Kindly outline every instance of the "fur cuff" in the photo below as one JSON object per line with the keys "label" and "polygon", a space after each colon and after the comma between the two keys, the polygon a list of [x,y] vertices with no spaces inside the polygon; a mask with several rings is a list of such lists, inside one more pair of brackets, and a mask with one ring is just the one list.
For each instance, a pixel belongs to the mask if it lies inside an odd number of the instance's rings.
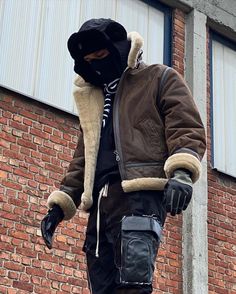
{"label": "fur cuff", "polygon": [[192,177],[191,177],[194,184],[199,178],[201,173],[201,162],[194,156],[190,154],[186,153],[176,153],[168,158],[165,163],[164,168],[167,178],[171,178],[172,177],[175,170],[178,169],[183,168],[188,170],[192,173]]}
{"label": "fur cuff", "polygon": [[76,213],[76,207],[71,197],[66,193],[62,191],[55,191],[51,193],[47,201],[47,206],[50,208],[52,208],[54,204],[57,204],[63,210],[64,216],[64,220],[68,220],[72,218]]}
{"label": "fur cuff", "polygon": [[126,180],[122,181],[122,187],[125,193],[126,192],[130,192],[142,190],[164,190],[164,186],[165,186],[168,180],[163,178],[154,178],[148,177],[150,178],[139,178],[131,180]]}

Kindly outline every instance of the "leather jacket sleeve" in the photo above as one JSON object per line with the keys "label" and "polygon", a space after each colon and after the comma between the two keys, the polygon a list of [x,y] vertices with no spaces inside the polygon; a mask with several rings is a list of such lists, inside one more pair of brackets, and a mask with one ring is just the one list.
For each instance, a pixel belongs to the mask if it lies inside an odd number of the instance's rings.
{"label": "leather jacket sleeve", "polygon": [[84,146],[82,130],[79,135],[78,142],[73,158],[69,165],[67,172],[61,183],[60,190],[52,192],[49,197],[47,201],[47,206],[51,209],[55,204],[61,207],[64,214],[64,220],[68,220],[72,218],[75,214],[78,207],[80,205],[82,192],[83,192],[84,172],[85,161],[84,158]]}
{"label": "leather jacket sleeve", "polygon": [[164,168],[168,178],[170,178],[175,170],[179,168],[187,168],[192,174],[192,179],[194,183],[199,178],[201,165],[200,162],[205,152],[206,146],[205,130],[198,110],[191,93],[185,81],[178,72],[171,68],[168,69],[159,100],[160,111],[164,121],[165,127],[165,134],[169,155]]}
{"label": "leather jacket sleeve", "polygon": [[74,202],[77,208],[80,204],[80,201],[81,195],[83,191],[84,171],[85,162],[84,155],[84,150],[83,135],[82,130],[79,135],[77,146],[75,150],[73,158],[69,165],[67,172],[65,176],[62,180],[61,182],[60,191],[62,191],[70,195]]}

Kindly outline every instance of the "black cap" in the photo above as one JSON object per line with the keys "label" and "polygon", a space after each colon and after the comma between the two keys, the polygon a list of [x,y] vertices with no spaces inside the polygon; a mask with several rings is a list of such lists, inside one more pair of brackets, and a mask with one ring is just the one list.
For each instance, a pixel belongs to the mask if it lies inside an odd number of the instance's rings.
{"label": "black cap", "polygon": [[125,29],[122,25],[115,21],[110,19],[101,18],[97,19],[91,19],[85,22],[81,27],[78,32],[72,34],[68,40],[67,46],[69,51],[71,55],[74,60],[74,71],[82,77],[83,77],[85,81],[97,86],[101,86],[101,78],[92,68],[89,63],[84,60],[84,56],[93,52],[97,51],[101,49],[107,49],[113,57],[121,71],[122,72],[127,65],[127,61],[128,55],[130,48],[130,41],[127,40],[127,33]]}
{"label": "black cap", "polygon": [[98,50],[106,48],[112,50],[113,48],[113,43],[119,42],[127,39],[127,33],[125,29],[122,25],[115,21],[110,19],[98,18],[100,19],[92,19],[85,22],[81,27],[78,32],[71,35],[68,41],[68,48],[71,55],[74,60],[78,59]]}

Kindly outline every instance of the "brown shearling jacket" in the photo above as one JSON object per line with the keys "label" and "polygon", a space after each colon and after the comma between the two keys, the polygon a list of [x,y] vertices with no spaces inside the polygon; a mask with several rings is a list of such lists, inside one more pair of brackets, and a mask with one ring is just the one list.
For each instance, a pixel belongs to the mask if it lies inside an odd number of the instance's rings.
{"label": "brown shearling jacket", "polygon": [[[142,190],[163,190],[166,183],[176,169],[181,168],[188,169],[191,173],[193,182],[197,181],[200,175],[202,158],[206,147],[204,127],[190,91],[182,77],[173,69],[163,65],[154,65],[148,66],[142,63],[137,67],[136,61],[142,41],[137,33],[130,34],[132,45],[128,62],[129,66],[123,74],[119,83],[118,89],[114,99],[113,112],[113,122],[116,151],[123,190],[127,192]],[[48,207],[58,204],[63,210],[66,219],[70,219],[75,213],[79,204],[85,211],[91,207],[95,172],[99,145],[104,100],[102,90],[86,83],[78,77],[74,94],[75,99],[79,114],[81,129],[78,144],[66,175],[62,181],[60,191],[54,191],[48,198]]]}

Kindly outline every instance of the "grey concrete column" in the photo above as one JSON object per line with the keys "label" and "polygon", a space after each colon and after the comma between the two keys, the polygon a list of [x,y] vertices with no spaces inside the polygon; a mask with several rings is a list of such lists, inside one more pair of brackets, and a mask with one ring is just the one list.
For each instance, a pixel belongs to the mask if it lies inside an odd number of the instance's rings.
{"label": "grey concrete column", "polygon": [[[205,154],[202,164],[202,174],[200,179],[194,186],[194,193],[193,198],[189,207],[183,214],[183,294],[208,294],[208,249],[207,226],[207,200],[208,196],[207,187],[207,167],[206,156]],[[192,91],[195,100],[201,114],[202,119],[206,127],[207,124],[207,69],[206,48],[207,44],[206,33],[206,16],[196,10],[192,10],[187,16],[186,23],[186,53],[185,74],[185,78]]]}

